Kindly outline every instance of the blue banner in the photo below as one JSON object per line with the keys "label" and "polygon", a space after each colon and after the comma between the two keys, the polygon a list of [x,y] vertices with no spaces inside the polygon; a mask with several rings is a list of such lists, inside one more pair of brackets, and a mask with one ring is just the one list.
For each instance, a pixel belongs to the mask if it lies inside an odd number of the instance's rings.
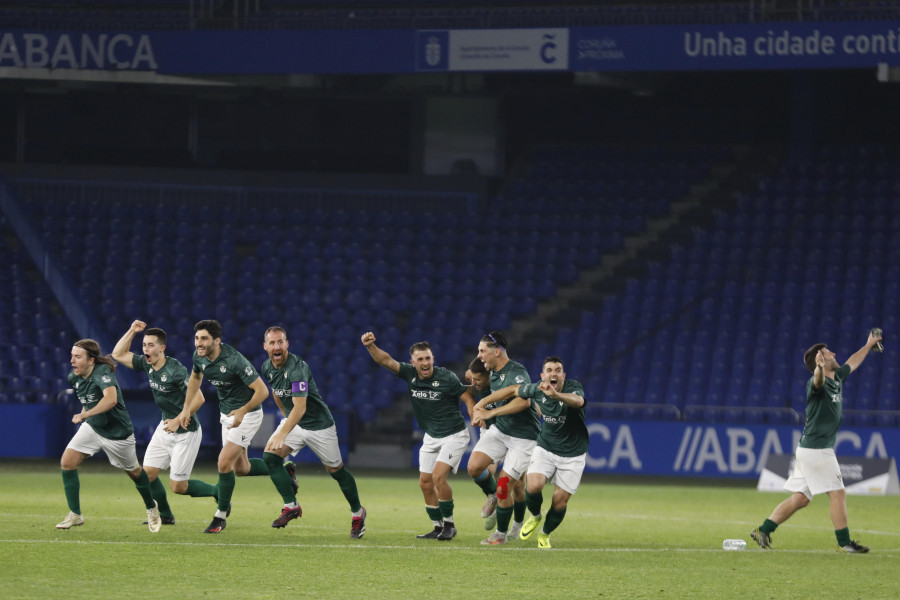
{"label": "blue banner", "polygon": [[[595,421],[587,424],[591,435],[585,472],[678,476],[700,476],[757,479],[770,454],[792,454],[802,434],[801,427],[754,425],[687,423],[683,422]],[[843,456],[887,458],[900,456],[900,429],[848,428],[839,431],[835,448],[836,453]]]}
{"label": "blue banner", "polygon": [[900,64],[900,21],[863,21],[856,22],[641,26],[505,29],[432,30],[298,30],[111,31],[105,32],[0,30],[0,68],[135,71],[174,75],[396,73],[447,71],[691,71],[696,70],[873,68],[879,63]]}

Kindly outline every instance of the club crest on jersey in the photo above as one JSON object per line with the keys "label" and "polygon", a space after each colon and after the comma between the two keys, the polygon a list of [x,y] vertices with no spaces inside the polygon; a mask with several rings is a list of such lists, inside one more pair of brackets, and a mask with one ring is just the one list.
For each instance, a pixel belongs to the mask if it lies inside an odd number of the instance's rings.
{"label": "club crest on jersey", "polygon": [[101,377],[101,380],[105,383],[109,383],[111,382],[111,378],[109,376],[105,376],[105,375]]}
{"label": "club crest on jersey", "polygon": [[226,367],[223,365],[221,366],[220,367],[220,371],[223,373],[227,372],[226,371]]}
{"label": "club crest on jersey", "polygon": [[499,378],[501,382],[505,381],[505,374],[501,374],[499,377]]}
{"label": "club crest on jersey", "polygon": [[248,366],[244,369],[245,374],[248,376],[252,375],[253,372],[252,367]]}
{"label": "club crest on jersey", "polygon": [[167,375],[162,375],[160,379],[161,379],[162,382],[166,382],[167,380]]}
{"label": "club crest on jersey", "polygon": [[441,384],[440,383],[439,381],[436,381],[432,382],[432,384],[433,387],[437,387]]}
{"label": "club crest on jersey", "polygon": [[519,384],[524,383],[524,379],[522,376],[518,376],[515,378],[515,382]]}

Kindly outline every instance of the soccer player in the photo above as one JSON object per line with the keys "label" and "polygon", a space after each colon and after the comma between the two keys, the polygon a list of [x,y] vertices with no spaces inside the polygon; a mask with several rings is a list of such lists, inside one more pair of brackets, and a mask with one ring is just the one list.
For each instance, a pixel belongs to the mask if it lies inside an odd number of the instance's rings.
{"label": "soccer player", "polygon": [[823,343],[815,344],[804,353],[804,364],[813,373],[806,386],[806,423],[796,451],[793,471],[783,488],[793,494],[778,505],[760,527],[751,531],[751,537],[764,549],[772,549],[771,533],[797,511],[807,506],[815,495],[826,492],[830,501],[830,514],[839,548],[849,553],[866,553],[870,549],[850,539],[845,490],[840,469],[834,450],[837,432],[841,422],[843,401],[842,388],[844,380],[861,365],[871,350],[881,339],[881,335],[870,333],[866,344],[848,358],[844,365],[839,366],[835,354]]}
{"label": "soccer player", "polygon": [[[488,397],[486,402],[491,403],[510,399],[516,396],[534,400],[541,410],[543,422],[527,471],[526,505],[531,515],[521,528],[520,539],[528,540],[542,520],[543,488],[549,480],[556,486],[547,519],[538,537],[538,548],[550,548],[550,534],[559,526],[565,515],[569,499],[577,490],[585,467],[589,436],[585,421],[584,408],[585,402],[583,386],[576,380],[567,379],[562,359],[556,356],[545,358],[540,376],[541,382],[506,387]],[[484,418],[491,417],[492,410],[478,409]]]}
{"label": "soccer player", "polygon": [[[497,529],[481,544],[490,545],[500,545],[517,538],[523,524],[526,509],[523,477],[526,471],[540,428],[538,416],[534,404],[517,396],[498,404],[482,398],[475,407],[491,410],[496,423],[483,432],[469,459],[468,472],[476,480],[492,462],[504,461],[497,483]],[[481,338],[478,347],[478,356],[490,372],[490,385],[492,393],[512,384],[519,385],[530,382],[530,378],[524,366],[510,359],[507,352],[508,342],[504,334],[498,331],[492,331]],[[484,422],[477,412],[473,423],[477,426]],[[510,520],[514,521],[510,528]]]}
{"label": "soccer player", "polygon": [[201,405],[202,396],[196,397],[205,375],[216,388],[219,407],[223,446],[218,458],[218,510],[204,533],[219,533],[226,528],[226,519],[231,509],[231,500],[235,484],[235,476],[257,476],[270,474],[264,459],[249,459],[247,449],[261,424],[263,415],[261,404],[269,396],[269,391],[250,362],[239,352],[228,344],[222,343],[222,327],[216,320],[200,320],[195,326],[193,366],[186,393],[187,401],[177,420],[181,427],[187,428],[193,416]]}
{"label": "soccer player", "polygon": [[[159,328],[147,328],[147,323],[136,319],[112,350],[112,357],[125,367],[146,373],[155,403],[162,413],[162,419],[156,428],[145,452],[144,469],[150,481],[154,499],[158,504],[163,525],[175,525],[175,519],[167,500],[166,490],[158,478],[160,470],[171,468],[169,484],[173,493],[197,497],[216,497],[216,486],[190,477],[201,444],[202,429],[196,416],[192,416],[188,428],[181,428],[176,419],[184,408],[187,385],[188,371],[177,359],[166,355],[167,336],[165,331]],[[143,331],[142,354],[131,353],[130,349],[134,336]],[[198,387],[195,400],[200,406],[205,401]]]}
{"label": "soccer player", "polygon": [[284,501],[282,513],[271,525],[276,528],[284,527],[292,520],[303,515],[296,497],[297,488],[292,488],[290,479],[283,466],[284,458],[308,446],[321,461],[326,470],[338,484],[351,509],[351,539],[361,539],[366,531],[366,509],[361,505],[355,479],[344,467],[339,447],[335,422],[319,391],[308,364],[298,356],[290,352],[286,331],[280,327],[268,327],[264,335],[264,348],[269,357],[261,366],[261,373],[271,387],[275,401],[284,416],[279,426],[269,439],[265,448],[264,459],[269,469],[270,478]]}
{"label": "soccer player", "polygon": [[447,480],[451,471],[455,473],[470,440],[468,431],[459,407],[460,400],[465,403],[471,416],[475,402],[471,394],[452,371],[434,365],[434,357],[430,344],[424,341],[413,344],[410,349],[410,363],[400,363],[375,344],[376,339],[372,331],[362,335],[361,340],[375,362],[405,381],[408,387],[413,410],[418,425],[425,433],[419,455],[420,485],[426,505],[426,512],[433,523],[433,530],[416,538],[449,541],[457,534],[453,517],[454,506],[451,486]]}
{"label": "soccer player", "polygon": [[102,449],[113,466],[124,470],[133,481],[145,504],[150,532],[157,533],[162,526],[157,504],[153,498],[149,479],[138,461],[132,422],[126,409],[123,396],[114,373],[115,363],[109,356],[101,356],[99,343],[91,339],[81,339],[72,346],[70,363],[73,369],[67,378],[82,406],[81,412],[72,416],[72,422],[81,425],[67,446],[61,458],[62,477],[69,513],[55,528],[65,530],[84,524],[80,506],[80,483],[77,468],[84,460]]}
{"label": "soccer player", "polygon": [[[496,513],[497,500],[496,489],[496,475],[497,463],[492,462],[482,473],[472,479],[486,495],[486,499],[483,504],[481,514],[486,532],[494,529],[497,520]],[[470,363],[464,376],[470,387],[474,397],[477,393],[479,399],[491,393],[490,386],[490,376],[482,361],[477,356]],[[493,423],[493,419],[487,419],[482,426],[485,430]]]}

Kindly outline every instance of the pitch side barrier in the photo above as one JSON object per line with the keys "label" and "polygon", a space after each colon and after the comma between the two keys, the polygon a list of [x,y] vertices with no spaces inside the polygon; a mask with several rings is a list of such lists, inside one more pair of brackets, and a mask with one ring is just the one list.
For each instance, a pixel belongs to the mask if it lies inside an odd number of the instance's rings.
{"label": "pitch side barrier", "polygon": [[[792,454],[802,434],[802,427],[684,422],[622,421],[588,421],[590,439],[585,472],[639,475],[758,479],[770,456]],[[900,455],[900,429],[853,427],[839,430],[835,451],[840,456],[888,459]],[[472,437],[469,453],[477,442],[479,430],[470,427]]]}
{"label": "pitch side barrier", "polygon": [[872,68],[879,64],[900,65],[900,20],[874,21],[625,26],[552,28],[415,30],[411,29],[132,31],[107,32],[0,29],[0,71],[7,77],[71,78],[78,71],[91,72],[94,79],[102,72],[140,72],[162,76],[258,74],[304,74],[520,71],[683,71],[707,70]]}

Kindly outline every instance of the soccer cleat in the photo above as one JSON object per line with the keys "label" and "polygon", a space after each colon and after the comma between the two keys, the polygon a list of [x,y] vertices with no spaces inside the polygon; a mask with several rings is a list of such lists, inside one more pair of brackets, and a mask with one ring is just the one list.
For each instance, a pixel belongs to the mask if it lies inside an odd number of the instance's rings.
{"label": "soccer cleat", "polygon": [[521,522],[513,521],[509,529],[508,535],[509,541],[517,540],[523,527],[523,523]]}
{"label": "soccer cleat", "polygon": [[291,481],[291,485],[295,496],[298,492],[299,486],[295,473],[295,467],[294,463],[290,461],[284,464],[285,471],[289,474]]}
{"label": "soccer cleat", "polygon": [[219,533],[226,528],[226,520],[218,517],[214,517],[211,522],[209,526],[204,530],[204,533]]}
{"label": "soccer cleat", "polygon": [[850,543],[839,548],[845,552],[852,553],[868,553],[871,548],[864,546],[853,540],[851,540]]}
{"label": "soccer cleat", "polygon": [[542,520],[542,515],[531,515],[525,522],[520,531],[519,538],[523,540],[528,540]]}
{"label": "soccer cleat", "polygon": [[366,531],[366,522],[367,512],[364,506],[362,509],[362,515],[358,517],[352,517],[350,538],[354,539],[361,539],[364,535]]}
{"label": "soccer cleat", "polygon": [[496,514],[497,498],[496,494],[489,494],[482,507],[481,515],[484,520],[484,528],[486,531],[490,531],[494,529],[496,525]]}
{"label": "soccer cleat", "polygon": [[299,505],[295,508],[284,507],[280,516],[280,517],[273,521],[271,525],[274,528],[283,528],[292,520],[302,516],[302,509]]}
{"label": "soccer cleat", "polygon": [[418,539],[437,539],[439,534],[443,532],[443,526],[435,526],[433,530],[427,533],[418,535],[415,537]]}
{"label": "soccer cleat", "polygon": [[449,522],[445,521],[441,530],[436,537],[437,540],[442,541],[448,541],[452,539],[457,535],[457,531],[455,527],[453,522]]}
{"label": "soccer cleat", "polygon": [[83,516],[70,511],[62,521],[56,525],[56,528],[60,530],[67,530],[75,526],[80,526],[84,524],[84,520]]}
{"label": "soccer cleat", "polygon": [[766,533],[757,528],[751,531],[751,538],[758,543],[758,544],[762,549],[767,550],[772,549],[772,542],[770,536]]}
{"label": "soccer cleat", "polygon": [[147,509],[147,515],[148,519],[147,521],[150,532],[155,533],[159,532],[162,524],[161,519],[158,508],[158,504],[156,500],[154,500],[154,507],[150,509]]}
{"label": "soccer cleat", "polygon": [[538,533],[538,548],[547,549],[551,548],[550,539],[550,534],[546,534],[542,532]]}
{"label": "soccer cleat", "polygon": [[487,539],[481,541],[481,545],[501,545],[507,543],[508,539],[507,533],[502,532],[498,531],[494,531]]}
{"label": "soccer cleat", "polygon": [[[161,524],[164,525],[175,525],[175,518],[173,517],[164,516],[160,516]],[[145,521],[141,524],[148,525],[149,521]]]}

